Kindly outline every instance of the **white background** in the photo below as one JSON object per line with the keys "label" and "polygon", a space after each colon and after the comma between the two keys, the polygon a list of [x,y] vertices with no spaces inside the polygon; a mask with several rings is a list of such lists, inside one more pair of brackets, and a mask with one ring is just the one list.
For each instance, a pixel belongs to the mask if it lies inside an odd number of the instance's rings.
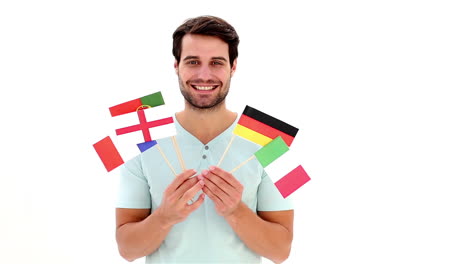
{"label": "white background", "polygon": [[230,22],[240,34],[238,70],[233,79],[228,106],[239,113],[247,103],[301,128],[292,149],[302,156],[301,162],[313,179],[293,195],[295,202],[295,238],[289,263],[468,263],[468,136],[467,117],[468,29],[467,8],[459,1],[317,1],[313,2],[275,1],[94,1],[2,1],[0,5],[0,93],[1,120],[0,223],[0,263],[124,263],[117,252],[114,236],[114,206],[117,171],[107,174],[91,145],[110,133],[103,123],[110,118],[106,107],[161,90],[169,103],[182,108],[171,52],[171,34],[186,18],[207,14],[220,16]]}

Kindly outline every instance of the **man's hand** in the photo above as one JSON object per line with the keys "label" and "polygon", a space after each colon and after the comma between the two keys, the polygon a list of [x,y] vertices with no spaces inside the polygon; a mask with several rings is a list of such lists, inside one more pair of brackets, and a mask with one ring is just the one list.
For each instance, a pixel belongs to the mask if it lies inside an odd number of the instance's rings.
{"label": "man's hand", "polygon": [[203,203],[205,196],[203,192],[196,201],[189,205],[187,204],[204,185],[204,181],[195,177],[188,179],[197,172],[194,170],[187,170],[177,176],[173,182],[168,186],[164,192],[162,202],[155,213],[159,214],[162,218],[166,228],[170,227],[184,220]]}
{"label": "man's hand", "polygon": [[243,185],[230,173],[225,171],[220,168],[215,166],[211,166],[209,170],[203,171],[201,176],[199,176],[199,180],[204,180],[205,185],[202,189],[214,203],[218,214],[224,217],[231,215],[239,206],[241,202],[243,190]]}

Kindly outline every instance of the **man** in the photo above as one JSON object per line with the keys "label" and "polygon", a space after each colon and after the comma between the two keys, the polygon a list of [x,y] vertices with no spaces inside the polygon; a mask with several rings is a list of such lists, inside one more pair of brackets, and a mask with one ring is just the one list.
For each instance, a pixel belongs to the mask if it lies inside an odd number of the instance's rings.
{"label": "man", "polygon": [[[228,172],[253,154],[260,146],[241,138],[236,138],[220,167],[215,166],[219,161],[231,138],[233,129],[237,122],[237,114],[227,109],[225,100],[230,87],[230,79],[236,70],[239,38],[233,27],[222,19],[210,16],[203,16],[187,20],[173,33],[173,52],[175,59],[174,67],[179,79],[180,90],[185,99],[185,109],[175,115],[178,142],[188,170],[179,169],[180,174],[174,177],[160,153],[153,147],[122,166],[121,185],[116,213],[116,236],[120,254],[129,261],[146,256],[146,263],[260,263],[263,256],[277,263],[282,262],[289,256],[293,234],[293,212],[291,204],[283,198],[258,162],[249,162],[233,174]],[[173,165],[177,165],[177,156],[170,139],[166,138],[157,141]]]}

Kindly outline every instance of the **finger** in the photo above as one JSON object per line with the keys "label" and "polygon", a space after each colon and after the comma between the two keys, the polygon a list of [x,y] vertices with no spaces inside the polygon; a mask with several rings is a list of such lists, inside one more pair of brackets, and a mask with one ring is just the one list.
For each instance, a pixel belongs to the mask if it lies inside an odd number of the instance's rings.
{"label": "finger", "polygon": [[230,173],[216,166],[210,166],[209,171],[214,174],[222,178],[234,188],[236,189],[240,189],[243,187],[241,183]]}
{"label": "finger", "polygon": [[176,199],[180,199],[184,194],[186,192],[195,185],[196,185],[198,181],[197,178],[190,178],[183,182],[179,187],[173,194],[176,198]]}
{"label": "finger", "polygon": [[194,211],[201,206],[204,201],[205,197],[205,193],[202,193],[195,202],[194,201],[191,205],[187,205],[187,208],[189,208],[189,213],[190,213]]}
{"label": "finger", "polygon": [[223,204],[222,200],[211,191],[206,185],[206,182],[205,185],[202,189],[205,194],[216,204],[222,205]]}
{"label": "finger", "polygon": [[[222,178],[217,175],[211,173],[207,173],[205,176],[205,182],[208,186],[216,195],[222,199],[224,199],[224,195],[222,193],[223,193],[227,196],[231,196],[233,194],[238,192],[235,188],[228,183]],[[220,192],[222,192],[218,194],[218,188]]]}
{"label": "finger", "polygon": [[168,193],[172,193],[187,179],[191,176],[197,173],[196,172],[196,171],[192,169],[188,169],[190,170],[186,170],[177,176],[176,176],[174,181],[166,188],[166,192]]}
{"label": "finger", "polygon": [[225,192],[217,186],[207,179],[205,181],[205,186],[208,191],[207,195],[209,192],[211,196],[215,196],[222,204],[228,204],[230,203],[232,199],[231,199],[230,195]]}
{"label": "finger", "polygon": [[181,201],[185,204],[195,196],[197,192],[201,190],[205,184],[203,180],[201,181],[199,181],[193,186],[183,194],[180,200]]}

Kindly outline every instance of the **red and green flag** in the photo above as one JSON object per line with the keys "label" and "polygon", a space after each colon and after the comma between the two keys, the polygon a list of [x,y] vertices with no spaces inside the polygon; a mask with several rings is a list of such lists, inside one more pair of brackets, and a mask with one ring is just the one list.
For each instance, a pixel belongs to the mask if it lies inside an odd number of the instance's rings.
{"label": "red and green flag", "polygon": [[109,108],[112,117],[129,113],[134,112],[142,108],[156,107],[157,106],[164,105],[165,103],[161,92],[155,92],[157,93],[150,94],[137,99],[132,100],[113,106]]}

